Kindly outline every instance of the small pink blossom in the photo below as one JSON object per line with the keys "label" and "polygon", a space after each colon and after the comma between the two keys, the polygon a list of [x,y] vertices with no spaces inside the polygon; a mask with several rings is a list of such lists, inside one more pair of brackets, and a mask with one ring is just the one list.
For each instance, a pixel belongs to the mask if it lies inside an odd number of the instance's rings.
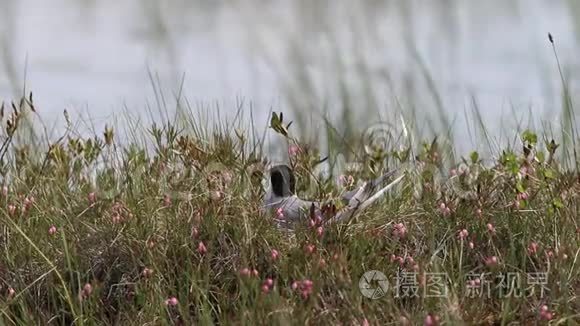
{"label": "small pink blossom", "polygon": [[284,208],[280,207],[276,210],[277,217],[280,219],[284,219],[285,218],[283,209]]}
{"label": "small pink blossom", "polygon": [[177,298],[173,296],[165,300],[165,305],[170,306],[177,306],[178,304],[179,303]]}
{"label": "small pink blossom", "polygon": [[197,227],[192,227],[192,233],[191,231],[192,238],[197,238],[199,234],[199,231]]}
{"label": "small pink blossom", "polygon": [[455,168],[451,168],[453,169],[450,169],[450,175],[452,176],[456,176],[457,174],[457,170]]}
{"label": "small pink blossom", "polygon": [[9,287],[7,293],[8,291],[7,295],[8,299],[12,299],[13,298],[15,294],[15,290],[11,287]]}
{"label": "small pink blossom", "polygon": [[12,204],[9,204],[8,207],[8,211],[10,216],[14,216],[16,213],[16,206]]}
{"label": "small pink blossom", "polygon": [[294,281],[291,286],[292,290],[294,290],[298,289],[298,288],[300,284],[300,282],[298,281]]}
{"label": "small pink blossom", "polygon": [[264,283],[265,284],[269,287],[272,287],[273,285],[273,280],[271,278],[267,278]]}
{"label": "small pink blossom", "polygon": [[251,271],[247,268],[244,268],[239,271],[239,274],[244,277],[248,277],[251,275]]}
{"label": "small pink blossom", "polygon": [[481,207],[480,209],[479,207],[476,211],[476,215],[479,217],[481,217],[483,212],[482,211]]}
{"label": "small pink blossom", "polygon": [[361,323],[361,326],[370,326],[370,325],[369,321],[365,318],[364,318]]}
{"label": "small pink blossom", "polygon": [[471,240],[468,244],[468,245],[470,249],[474,249],[474,242],[472,241]]}
{"label": "small pink blossom", "polygon": [[278,251],[276,249],[272,249],[271,251],[271,255],[270,255],[272,260],[274,260],[274,261],[278,259],[280,255]]}
{"label": "small pink blossom", "polygon": [[5,198],[6,196],[7,198],[9,191],[8,187],[4,185],[2,188],[2,194]]}
{"label": "small pink blossom", "polygon": [[261,288],[263,293],[266,294],[268,294],[270,291],[270,286],[269,288],[267,284],[263,284]]}
{"label": "small pink blossom", "polygon": [[324,228],[321,226],[319,226],[316,230],[316,232],[318,236],[318,237],[322,237],[322,236],[324,232]]}
{"label": "small pink blossom", "polygon": [[548,321],[553,319],[553,313],[549,311],[549,309],[547,305],[544,305],[540,307],[540,317],[543,319]]}
{"label": "small pink blossom", "polygon": [[93,288],[91,284],[90,283],[86,283],[83,287],[83,288],[81,293],[82,297],[86,298],[90,296],[92,294],[93,290]]}
{"label": "small pink blossom", "polygon": [[496,266],[498,263],[498,258],[496,256],[492,256],[485,259],[485,261],[486,265],[491,266]]}
{"label": "small pink blossom", "polygon": [[393,226],[393,228],[392,233],[394,237],[402,239],[403,237],[404,239],[407,233],[407,229],[406,226],[402,223],[398,223]]}
{"label": "small pink blossom", "polygon": [[318,266],[321,268],[325,268],[326,266],[326,260],[322,258],[321,257],[318,263]]}
{"label": "small pink blossom", "polygon": [[199,254],[204,255],[207,253],[207,249],[204,243],[203,242],[199,242],[197,250]]}
{"label": "small pink blossom", "polygon": [[153,272],[153,270],[149,268],[148,269],[147,267],[143,269],[142,274],[143,277],[148,278],[152,276]]}
{"label": "small pink blossom", "polygon": [[163,203],[164,207],[170,207],[172,203],[171,199],[169,195],[165,194],[163,198]]}
{"label": "small pink blossom", "polygon": [[119,213],[118,212],[114,212],[111,217],[112,221],[113,224],[117,224],[121,222],[121,217]]}
{"label": "small pink blossom", "polygon": [[339,182],[341,186],[345,187],[349,187],[353,185],[354,183],[354,177],[351,175],[340,175],[339,178]]}
{"label": "small pink blossom", "polygon": [[527,192],[522,192],[517,194],[517,199],[520,200],[527,200],[529,196]]}
{"label": "small pink blossom", "polygon": [[211,200],[216,201],[222,199],[223,195],[221,191],[215,190],[217,191],[212,191],[210,192],[210,196]]}
{"label": "small pink blossom", "polygon": [[451,209],[443,202],[441,202],[439,206],[439,211],[440,211],[442,215],[447,216],[451,213]]}
{"label": "small pink blossom", "polygon": [[288,152],[290,156],[296,156],[301,150],[299,146],[297,145],[290,145],[288,149]]}
{"label": "small pink blossom", "polygon": [[311,244],[307,244],[304,248],[304,249],[307,254],[311,254],[315,252],[316,248],[315,245]]}
{"label": "small pink blossom", "polygon": [[527,249],[529,254],[532,255],[536,254],[538,249],[538,244],[535,242],[531,242],[528,246],[528,248]]}
{"label": "small pink blossom", "polygon": [[433,314],[428,314],[425,319],[424,321],[424,325],[427,326],[435,326],[439,324],[439,317],[437,316],[431,315]]}
{"label": "small pink blossom", "polygon": [[469,231],[468,233],[467,229],[463,229],[459,231],[459,237],[462,241],[463,240],[469,235]]}
{"label": "small pink blossom", "polygon": [[49,235],[53,235],[57,232],[57,228],[53,225],[49,227],[48,231]]}
{"label": "small pink blossom", "polygon": [[259,273],[258,273],[257,269],[253,269],[252,271],[252,275],[255,277],[258,277]]}
{"label": "small pink blossom", "polygon": [[487,228],[489,232],[493,234],[496,233],[496,230],[494,226],[492,225],[494,224],[488,223],[487,224]]}
{"label": "small pink blossom", "polygon": [[24,207],[26,211],[30,209],[35,202],[35,197],[33,196],[27,196],[24,200]]}

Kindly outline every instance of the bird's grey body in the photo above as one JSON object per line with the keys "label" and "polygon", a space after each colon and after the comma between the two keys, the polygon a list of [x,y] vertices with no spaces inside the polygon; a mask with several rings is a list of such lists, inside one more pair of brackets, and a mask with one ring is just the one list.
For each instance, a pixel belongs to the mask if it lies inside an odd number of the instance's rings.
{"label": "bird's grey body", "polygon": [[[295,193],[295,178],[291,169],[285,165],[278,165],[270,168],[270,181],[271,191],[267,193],[264,199],[264,208],[274,214],[274,218],[278,226],[288,229],[292,229],[296,224],[307,221],[310,217],[310,211],[313,204],[316,216],[321,214],[321,203],[313,201],[304,200],[298,197]],[[344,210],[333,217],[330,221],[341,221],[352,216],[363,203],[368,200],[387,178],[393,175],[398,170],[394,170],[366,183],[362,186],[346,193],[341,196],[341,200],[347,205]]]}

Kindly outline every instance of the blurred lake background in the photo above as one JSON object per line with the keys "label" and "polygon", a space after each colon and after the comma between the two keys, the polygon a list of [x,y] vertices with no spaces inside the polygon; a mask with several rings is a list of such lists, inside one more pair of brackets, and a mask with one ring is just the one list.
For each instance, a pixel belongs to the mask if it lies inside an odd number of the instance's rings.
{"label": "blurred lake background", "polygon": [[[301,129],[316,137],[316,125],[324,114],[345,134],[400,112],[415,117],[418,130],[427,133],[452,128],[454,138],[460,149],[471,149],[481,144],[469,127],[475,107],[492,134],[508,136],[519,125],[549,123],[557,130],[562,110],[562,84],[547,33],[553,33],[565,77],[574,98],[578,92],[580,29],[580,2],[573,0],[543,1],[539,0],[339,1],[238,1],[135,0],[1,0],[0,8],[0,98],[7,101],[20,97],[25,80],[27,89],[33,91],[38,110],[48,125],[63,124],[62,113],[65,107],[72,116],[88,118],[100,133],[106,123],[123,112],[142,117],[144,123],[158,119],[160,91],[170,103],[180,94],[188,104],[182,106],[209,112],[219,105],[221,118],[234,117],[241,106],[247,119],[252,115],[257,127],[266,126],[270,110],[281,111]],[[173,110],[177,105],[167,103],[168,110]]]}

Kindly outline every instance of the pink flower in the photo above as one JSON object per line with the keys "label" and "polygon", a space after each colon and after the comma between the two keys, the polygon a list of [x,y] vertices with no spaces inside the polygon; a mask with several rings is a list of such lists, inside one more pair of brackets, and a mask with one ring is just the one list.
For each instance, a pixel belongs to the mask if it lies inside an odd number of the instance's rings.
{"label": "pink flower", "polygon": [[299,146],[297,145],[290,145],[288,149],[288,152],[290,156],[294,156],[296,155],[301,151]]}
{"label": "pink flower", "polygon": [[401,239],[405,237],[407,232],[407,230],[406,226],[402,223],[398,223],[393,226],[393,228],[392,233],[394,237],[401,238]]}
{"label": "pink flower", "polygon": [[279,257],[279,253],[276,249],[272,249],[271,252],[271,256],[272,260],[276,261]]}
{"label": "pink flower", "polygon": [[57,231],[57,229],[53,224],[48,230],[49,235],[54,235]]}
{"label": "pink flower", "polygon": [[549,309],[547,305],[544,305],[540,307],[540,317],[545,320],[549,320],[548,321],[553,319],[553,313],[549,311]]}
{"label": "pink flower", "polygon": [[453,167],[450,171],[450,175],[452,176],[456,176],[457,174],[457,170],[454,168]]}
{"label": "pink flower", "polygon": [[142,276],[146,278],[148,278],[152,276],[153,272],[153,270],[149,268],[144,268],[142,272]]}
{"label": "pink flower", "polygon": [[83,287],[82,294],[83,297],[88,297],[92,294],[93,288],[91,284],[90,283],[86,283]]}
{"label": "pink flower", "polygon": [[402,266],[404,265],[404,261],[405,261],[403,257],[397,256],[393,254],[391,256],[391,262],[398,262],[399,265]]}
{"label": "pink flower", "polygon": [[283,219],[285,218],[283,208],[281,207],[279,207],[276,212],[277,216],[279,219]]}
{"label": "pink flower", "polygon": [[16,206],[12,204],[9,204],[8,207],[8,211],[10,216],[14,216],[16,213]]}
{"label": "pink flower", "polygon": [[361,323],[361,326],[370,326],[370,325],[369,321],[365,318],[364,318]]}
{"label": "pink flower", "polygon": [[252,274],[254,277],[258,277],[259,274],[257,270],[255,269],[252,270]]}
{"label": "pink flower", "polygon": [[354,177],[351,175],[340,175],[339,177],[339,181],[340,185],[344,187],[348,187],[354,184]]}
{"label": "pink flower", "polygon": [[269,287],[272,287],[273,285],[273,280],[271,278],[267,278],[264,283],[265,284]]}
{"label": "pink flower", "polygon": [[488,223],[487,223],[487,227],[488,231],[492,233],[493,235],[496,231],[494,226],[492,225],[494,224]]}
{"label": "pink flower", "polygon": [[9,192],[9,190],[7,186],[3,186],[2,189],[2,195],[5,197],[7,197]]}
{"label": "pink flower", "polygon": [[8,288],[8,293],[7,295],[8,299],[12,299],[13,298],[15,294],[15,290],[11,287]]}
{"label": "pink flower", "polygon": [[263,284],[261,288],[263,293],[266,294],[268,294],[270,292],[270,288],[267,284]]}
{"label": "pink flower", "polygon": [[199,232],[197,228],[198,227],[192,227],[192,238],[197,238],[198,234],[199,236]]}
{"label": "pink flower", "polygon": [[88,195],[88,200],[90,204],[94,204],[96,201],[96,193],[94,192],[90,192]]}
{"label": "pink flower", "polygon": [[464,240],[469,234],[467,230],[465,229],[461,229],[463,230],[459,231],[459,238],[462,240]]}
{"label": "pink flower", "polygon": [[300,282],[298,281],[294,281],[291,286],[292,289],[294,290],[298,289],[298,288],[300,284]]}
{"label": "pink flower", "polygon": [[325,259],[321,258],[318,263],[318,264],[320,268],[324,268],[326,267],[326,263]]}
{"label": "pink flower", "polygon": [[451,212],[450,207],[449,207],[443,202],[441,202],[439,206],[439,211],[445,216],[449,215]]}
{"label": "pink flower", "polygon": [[309,297],[313,290],[313,283],[311,280],[305,279],[307,280],[293,282],[291,286],[293,290],[298,290],[301,295],[303,299],[307,299]]}
{"label": "pink flower", "polygon": [[121,222],[121,217],[119,213],[118,212],[114,212],[111,217],[112,221],[113,224],[117,224]]}
{"label": "pink flower", "polygon": [[474,249],[474,242],[470,241],[468,244],[468,245],[470,249]]}
{"label": "pink flower", "polygon": [[210,196],[211,200],[216,201],[222,199],[223,195],[221,191],[215,190],[217,191],[212,191],[210,192]]}
{"label": "pink flower", "polygon": [[493,257],[487,257],[485,261],[486,265],[491,266],[496,266],[498,263],[498,258],[495,256],[491,256]]}
{"label": "pink flower", "polygon": [[476,210],[476,215],[479,217],[483,216],[482,215],[482,210],[483,209],[479,208]]}
{"label": "pink flower", "polygon": [[179,303],[177,298],[173,296],[165,300],[165,305],[170,306],[177,306],[178,304]]}
{"label": "pink flower", "polygon": [[311,244],[307,244],[304,249],[307,254],[311,254],[315,252],[316,248],[315,245]]}
{"label": "pink flower", "polygon": [[531,242],[528,246],[527,250],[530,255],[536,254],[538,249],[538,246],[536,242]]}
{"label": "pink flower", "polygon": [[164,194],[163,201],[163,205],[166,207],[172,206],[171,205],[172,202],[170,196],[166,194],[165,196]]}
{"label": "pink flower", "polygon": [[439,317],[437,316],[433,316],[432,314],[428,314],[425,319],[424,321],[424,325],[427,326],[434,326],[438,325],[439,321]]}
{"label": "pink flower", "polygon": [[35,201],[35,197],[33,196],[29,196],[24,199],[24,207],[25,211],[27,211],[31,208]]}
{"label": "pink flower", "polygon": [[199,254],[203,255],[207,253],[207,249],[204,243],[203,242],[199,242],[197,250]]}
{"label": "pink flower", "polygon": [[322,237],[322,236],[324,232],[324,228],[321,226],[319,226],[316,231],[318,236],[321,237]]}
{"label": "pink flower", "polygon": [[527,200],[529,196],[527,192],[521,192],[523,193],[518,193],[517,195],[517,199],[520,200]]}
{"label": "pink flower", "polygon": [[249,277],[251,273],[249,269],[248,268],[244,268],[239,271],[239,274],[244,277]]}

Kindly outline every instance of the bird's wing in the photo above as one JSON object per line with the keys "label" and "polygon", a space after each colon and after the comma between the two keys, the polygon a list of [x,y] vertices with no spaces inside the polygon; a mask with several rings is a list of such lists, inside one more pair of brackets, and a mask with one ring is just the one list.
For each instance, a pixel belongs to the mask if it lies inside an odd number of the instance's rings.
{"label": "bird's wing", "polygon": [[[385,182],[385,180],[392,176],[397,172],[399,171],[398,167],[397,169],[392,170],[380,176],[375,179],[370,181],[370,186],[374,189],[376,189]],[[359,190],[360,189],[356,189],[349,191],[342,195],[341,198],[343,202],[343,203],[348,204],[353,197]]]}
{"label": "bird's wing", "polygon": [[346,221],[353,217],[356,213],[360,213],[389,191],[404,178],[403,174],[388,185],[372,195],[374,187],[373,183],[368,183],[359,188],[355,194],[352,197],[348,205],[344,208],[332,218],[325,223],[333,223]]}

